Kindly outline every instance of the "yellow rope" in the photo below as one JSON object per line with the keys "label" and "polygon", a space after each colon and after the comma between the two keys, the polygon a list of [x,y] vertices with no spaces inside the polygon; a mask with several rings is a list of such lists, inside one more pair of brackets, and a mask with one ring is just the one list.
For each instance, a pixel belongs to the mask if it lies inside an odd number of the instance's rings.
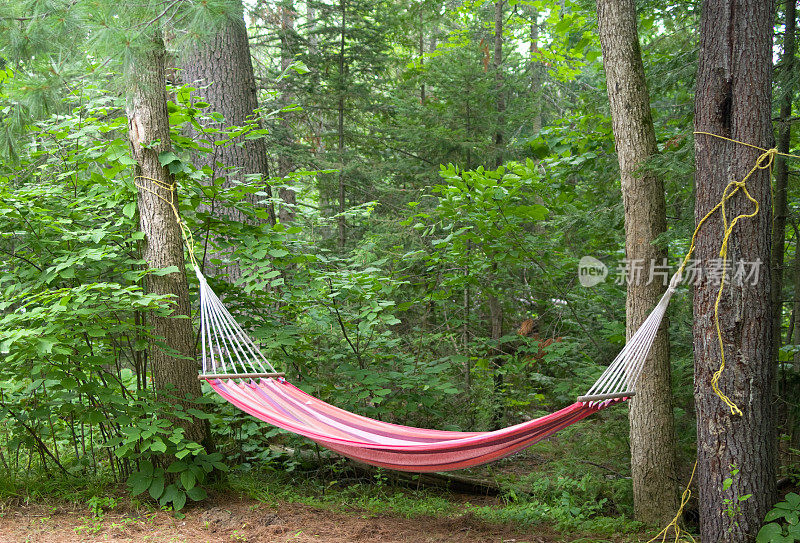
{"label": "yellow rope", "polygon": [[[724,371],[726,363],[724,345],[719,322],[719,306],[727,275],[727,257],[728,243],[734,227],[740,219],[753,218],[758,214],[760,208],[759,202],[754,199],[746,187],[746,183],[754,173],[760,170],[768,170],[771,174],[775,156],[780,155],[795,158],[800,158],[799,156],[781,153],[776,149],[766,149],[750,144],[708,132],[698,131],[694,133],[714,137],[753,148],[762,152],[751,169],[741,181],[730,182],[725,188],[720,202],[705,215],[698,223],[692,237],[690,248],[679,269],[679,273],[682,273],[695,248],[696,237],[701,227],[709,217],[719,209],[722,217],[724,233],[719,254],[722,260],[720,285],[716,297],[714,307],[714,323],[720,350],[720,366],[713,376],[711,384],[714,392],[728,407],[732,414],[741,416],[742,412],[736,404],[719,389],[719,381]],[[728,223],[725,207],[727,201],[741,190],[754,207],[752,212],[739,214]]]}
{"label": "yellow rope", "polygon": [[[780,152],[776,149],[765,149],[748,143],[703,131],[695,131],[695,135],[704,135],[721,139],[755,149],[762,153],[757,159],[754,166],[741,181],[730,182],[725,188],[720,200],[698,223],[692,236],[689,249],[678,270],[678,275],[682,274],[696,247],[696,238],[703,225],[718,209],[721,213],[723,225],[723,238],[719,254],[722,259],[722,275],[714,306],[714,323],[720,349],[720,366],[712,377],[712,389],[728,407],[733,415],[744,415],[731,399],[720,390],[718,384],[725,367],[725,357],[724,344],[719,323],[719,307],[727,273],[727,257],[728,243],[734,227],[739,220],[755,217],[760,209],[759,202],[753,198],[746,187],[746,183],[754,173],[760,170],[769,170],[771,176],[775,156],[782,156],[800,159],[800,156]],[[676,543],[684,536],[679,524],[683,511],[691,496],[690,488],[698,465],[696,460],[690,478],[682,495],[680,505],[674,518],[668,525],[647,543],[652,543],[657,540],[665,543],[671,529],[674,533],[674,542]],[[740,190],[753,205],[752,212],[739,214],[728,223],[725,209],[726,203]],[[693,543],[695,540],[689,533],[684,533]]]}
{"label": "yellow rope", "polygon": [[[682,535],[682,530],[679,525],[680,520],[684,509],[691,497],[691,484],[695,475],[698,463],[696,460],[689,481],[685,489],[682,494],[679,508],[673,520],[667,525],[655,536],[646,543],[652,543],[660,538],[661,542],[665,543],[670,529],[674,530],[674,543],[678,543]],[[697,543],[690,533],[686,532],[686,536],[693,542]]]}
{"label": "yellow rope", "polygon": [[[189,259],[196,270],[200,270],[200,267],[194,256],[194,244],[191,231],[181,219],[175,198],[176,192],[176,183],[166,183],[157,179],[145,176],[136,176],[134,179],[134,185],[140,189],[154,195],[169,205],[175,217],[177,223],[181,231],[182,236],[187,245]],[[156,190],[137,182],[137,180],[147,180],[155,186]],[[159,193],[158,189],[164,191],[168,194],[168,198]]]}

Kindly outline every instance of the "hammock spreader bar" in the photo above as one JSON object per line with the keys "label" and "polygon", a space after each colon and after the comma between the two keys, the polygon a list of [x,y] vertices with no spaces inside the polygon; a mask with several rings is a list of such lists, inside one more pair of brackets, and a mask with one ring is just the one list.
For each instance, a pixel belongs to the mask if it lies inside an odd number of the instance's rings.
{"label": "hammock spreader bar", "polygon": [[402,471],[423,472],[455,470],[487,463],[510,455],[592,414],[635,395],[635,387],[671,297],[681,277],[675,274],[661,300],[594,385],[572,405],[548,415],[493,432],[455,432],[408,427],[375,420],[340,409],[310,395],[289,383],[274,368],[246,333],[236,322],[196,268],[200,287],[201,341],[203,372],[199,378],[207,381],[220,396],[244,411],[270,424],[303,436],[340,454],[368,464]]}

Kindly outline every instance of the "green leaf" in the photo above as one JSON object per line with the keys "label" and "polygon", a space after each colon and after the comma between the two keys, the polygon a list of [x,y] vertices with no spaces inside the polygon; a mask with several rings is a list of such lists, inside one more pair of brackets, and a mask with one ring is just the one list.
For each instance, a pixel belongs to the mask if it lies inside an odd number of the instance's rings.
{"label": "green leaf", "polygon": [[305,74],[310,72],[306,65],[301,61],[298,60],[293,62],[290,66],[292,70],[301,75]]}
{"label": "green leaf", "polygon": [[164,491],[165,480],[163,476],[159,477],[155,477],[152,481],[148,488],[150,496],[155,500],[158,500],[162,495]]}
{"label": "green leaf", "polygon": [[136,496],[142,493],[147,490],[150,486],[152,481],[150,477],[146,477],[140,472],[135,472],[129,477],[128,482],[131,488],[131,495]]}
{"label": "green leaf", "polygon": [[181,483],[186,490],[190,490],[195,487],[196,482],[196,478],[194,474],[190,470],[186,470],[181,473],[180,477]]}
{"label": "green leaf", "polygon": [[179,272],[178,266],[173,265],[160,269],[151,271],[152,275],[161,276]]}
{"label": "green leaf", "polygon": [[182,494],[177,488],[174,484],[169,484],[171,485],[167,486],[159,500],[158,500],[160,505],[165,505],[170,502],[174,501],[175,498],[179,492]]}
{"label": "green leaf", "polygon": [[136,202],[128,202],[123,208],[123,213],[127,218],[132,219],[136,211]]}
{"label": "green leaf", "polygon": [[43,338],[39,337],[41,338],[36,338],[36,349],[39,354],[48,354],[52,352],[53,347],[58,341],[48,338]]}
{"label": "green leaf", "polygon": [[179,161],[179,158],[171,151],[166,151],[161,153],[160,153],[158,157],[159,161],[162,166],[166,166],[171,163],[175,161]]}
{"label": "green leaf", "polygon": [[187,494],[182,491],[177,491],[172,501],[174,511],[178,511],[182,509],[186,504]]}
{"label": "green leaf", "polygon": [[154,469],[152,463],[148,460],[144,460],[140,462],[140,468],[139,472],[151,479],[154,473]]}
{"label": "green leaf", "polygon": [[199,501],[207,498],[207,493],[203,488],[199,487],[194,487],[186,492],[189,498],[195,501]]}
{"label": "green leaf", "polygon": [[188,463],[181,461],[175,461],[170,464],[166,471],[169,473],[178,473],[188,469]]}
{"label": "green leaf", "polygon": [[776,507],[766,513],[764,521],[766,522],[770,522],[784,517],[787,513],[787,511]]}
{"label": "green leaf", "polygon": [[770,523],[763,526],[759,531],[756,538],[756,543],[773,543],[784,540],[780,524]]}

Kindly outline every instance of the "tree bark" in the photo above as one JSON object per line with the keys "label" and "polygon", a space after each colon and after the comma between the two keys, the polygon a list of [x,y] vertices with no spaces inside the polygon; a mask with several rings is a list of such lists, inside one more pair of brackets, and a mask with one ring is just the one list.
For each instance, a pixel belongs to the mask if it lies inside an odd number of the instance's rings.
{"label": "tree bark", "polygon": [[542,86],[543,81],[541,64],[538,55],[538,41],[539,37],[538,16],[538,11],[534,5],[529,8],[531,18],[529,51],[530,57],[529,64],[531,88],[532,112],[532,118],[531,123],[534,136],[540,132],[542,127],[542,95],[543,91]]}
{"label": "tree bark", "polygon": [[[210,104],[209,111],[221,113],[225,119],[221,122],[208,121],[204,127],[208,129],[223,129],[229,126],[243,126],[258,106],[255,81],[241,0],[230,0],[232,10],[219,29],[208,40],[189,49],[181,58],[181,76],[183,83],[199,88],[197,92]],[[263,138],[251,139],[242,138],[237,144],[224,146],[210,145],[212,152],[197,157],[199,167],[206,165],[212,169],[211,179],[225,176],[223,187],[227,188],[246,181],[246,175],[261,174],[265,193],[271,196],[271,189],[265,181],[270,177],[266,143]],[[230,207],[223,207],[218,205],[211,211],[236,221],[243,222],[247,218],[239,211]],[[241,274],[239,266],[234,263],[224,268],[229,280],[236,280]],[[275,224],[274,205],[268,204],[269,222]],[[193,137],[206,138],[202,134],[194,132]],[[255,204],[258,197],[251,195],[251,203]],[[209,137],[212,141],[216,138],[212,133]],[[222,172],[217,164],[222,164]]]}
{"label": "tree bark", "polygon": [[[295,218],[296,193],[289,185],[291,181],[287,176],[295,169],[289,152],[294,145],[291,124],[288,117],[289,112],[282,112],[280,124],[282,144],[282,150],[278,160],[279,175],[282,179],[281,185],[278,191],[282,203],[278,213],[278,217],[281,223],[290,224]],[[281,67],[284,74],[293,61],[295,51],[294,28],[294,8],[292,0],[284,0],[280,6],[281,22],[280,34],[281,46]],[[279,84],[280,102],[285,107],[291,106],[292,100],[287,83],[287,74]]]}
{"label": "tree bark", "polygon": [[[617,153],[620,169],[625,218],[626,258],[630,264],[642,262],[643,273],[627,278],[627,337],[632,336],[664,293],[666,285],[651,275],[652,265],[661,266],[666,260],[666,249],[655,245],[655,239],[666,230],[664,184],[657,174],[641,170],[649,158],[657,153],[657,149],[648,93],[638,39],[635,0],[597,0],[598,22]],[[666,318],[659,330],[637,386],[637,395],[631,402],[630,421],[631,459],[635,518],[650,523],[662,523],[671,521],[678,506],[675,478],[675,441],[669,359],[668,324]]]}
{"label": "tree bark", "polygon": [[[794,294],[792,314],[791,334],[787,334],[787,338],[786,342],[796,345],[800,345],[800,253],[798,249],[800,242],[800,230],[796,222],[792,221],[795,234],[795,254],[793,276]],[[793,358],[793,367],[796,372],[800,372],[800,352],[795,352]]]}
{"label": "tree bark", "polygon": [[[734,283],[730,277],[719,306],[719,324],[725,347],[726,367],[718,386],[744,412],[742,416],[732,415],[730,409],[712,392],[711,381],[720,364],[720,351],[714,323],[714,307],[719,285],[705,273],[694,288],[694,369],[698,438],[698,482],[702,541],[719,542],[752,542],[776,496],[776,447],[773,408],[774,363],[771,359],[772,320],[770,302],[770,241],[771,209],[769,172],[759,169],[747,181],[748,192],[761,204],[758,216],[738,221],[727,246],[730,262],[762,263],[757,280]],[[765,148],[770,147],[772,138],[771,109],[772,31],[774,8],[772,0],[704,0],[701,11],[700,48],[695,105],[695,130],[708,132]],[[695,216],[698,220],[718,203],[728,182],[741,181],[754,165],[761,152],[743,145],[700,134],[695,137],[696,180]],[[697,235],[696,256],[704,270],[710,270],[719,255],[722,239],[719,216]],[[729,217],[752,211],[753,206],[740,192],[725,205]],[[730,476],[733,484],[723,491],[723,481]],[[737,499],[751,494],[744,502]]]}
{"label": "tree bark", "polygon": [[[783,275],[785,255],[785,237],[787,210],[788,165],[785,158],[778,156],[776,160],[775,168],[774,205],[774,215],[772,238],[772,267],[773,347],[772,356],[777,362],[781,345],[781,328],[783,317]],[[785,21],[784,50],[781,69],[782,89],[780,104],[777,150],[789,154],[791,141],[791,124],[789,120],[792,112],[795,72],[795,55],[796,5],[795,0],[788,0],[786,4]]]}
{"label": "tree bark", "polygon": [[337,125],[339,170],[338,177],[338,215],[337,222],[338,232],[337,241],[339,250],[344,250],[346,242],[346,219],[344,214],[346,207],[345,201],[346,193],[345,189],[344,160],[344,152],[345,148],[344,131],[345,85],[346,85],[345,72],[346,64],[345,60],[347,11],[346,6],[346,0],[340,0],[341,29],[340,36],[340,53],[338,61],[339,66],[339,95],[337,107],[338,119]]}
{"label": "tree bark", "polygon": [[[149,340],[148,353],[155,388],[165,399],[188,407],[185,397],[200,397],[201,389],[197,376],[198,368],[195,358],[194,335],[190,318],[190,305],[181,232],[169,200],[177,202],[177,191],[163,188],[174,186],[174,178],[159,160],[159,154],[171,150],[164,67],[165,49],[159,30],[148,47],[138,52],[134,62],[126,106],[131,150],[136,162],[137,184],[142,185],[138,192],[140,227],[145,236],[142,247],[143,255],[149,268],[160,269],[175,266],[178,271],[160,276],[152,274],[146,276],[145,284],[148,293],[171,296],[172,310],[167,316],[151,312],[149,318],[154,338]],[[176,420],[186,431],[186,438],[208,445],[208,427],[204,422],[193,418],[191,421]]]}
{"label": "tree bark", "polygon": [[505,0],[497,0],[495,4],[493,65],[495,80],[497,124],[494,137],[495,151],[495,168],[499,168],[503,164],[504,154],[504,143],[503,130],[505,119],[505,101],[503,91],[502,56],[503,52],[503,20]]}

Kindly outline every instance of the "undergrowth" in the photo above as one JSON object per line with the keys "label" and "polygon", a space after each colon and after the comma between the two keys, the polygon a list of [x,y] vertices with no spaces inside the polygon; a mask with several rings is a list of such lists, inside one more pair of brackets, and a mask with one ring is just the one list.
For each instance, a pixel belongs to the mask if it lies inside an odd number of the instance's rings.
{"label": "undergrowth", "polygon": [[586,473],[578,478],[562,475],[554,477],[537,473],[518,479],[515,483],[502,486],[503,493],[494,500],[475,495],[471,501],[463,501],[467,496],[454,494],[445,490],[424,488],[409,488],[393,484],[379,471],[372,479],[353,477],[345,473],[336,478],[336,468],[306,474],[279,472],[241,472],[231,475],[229,482],[232,488],[259,501],[276,505],[282,502],[298,503],[328,510],[362,512],[373,514],[392,514],[408,518],[431,516],[453,518],[467,515],[491,523],[510,523],[525,529],[544,524],[565,532],[590,532],[596,534],[628,533],[641,530],[643,525],[629,519],[613,501],[615,487],[601,476]]}

